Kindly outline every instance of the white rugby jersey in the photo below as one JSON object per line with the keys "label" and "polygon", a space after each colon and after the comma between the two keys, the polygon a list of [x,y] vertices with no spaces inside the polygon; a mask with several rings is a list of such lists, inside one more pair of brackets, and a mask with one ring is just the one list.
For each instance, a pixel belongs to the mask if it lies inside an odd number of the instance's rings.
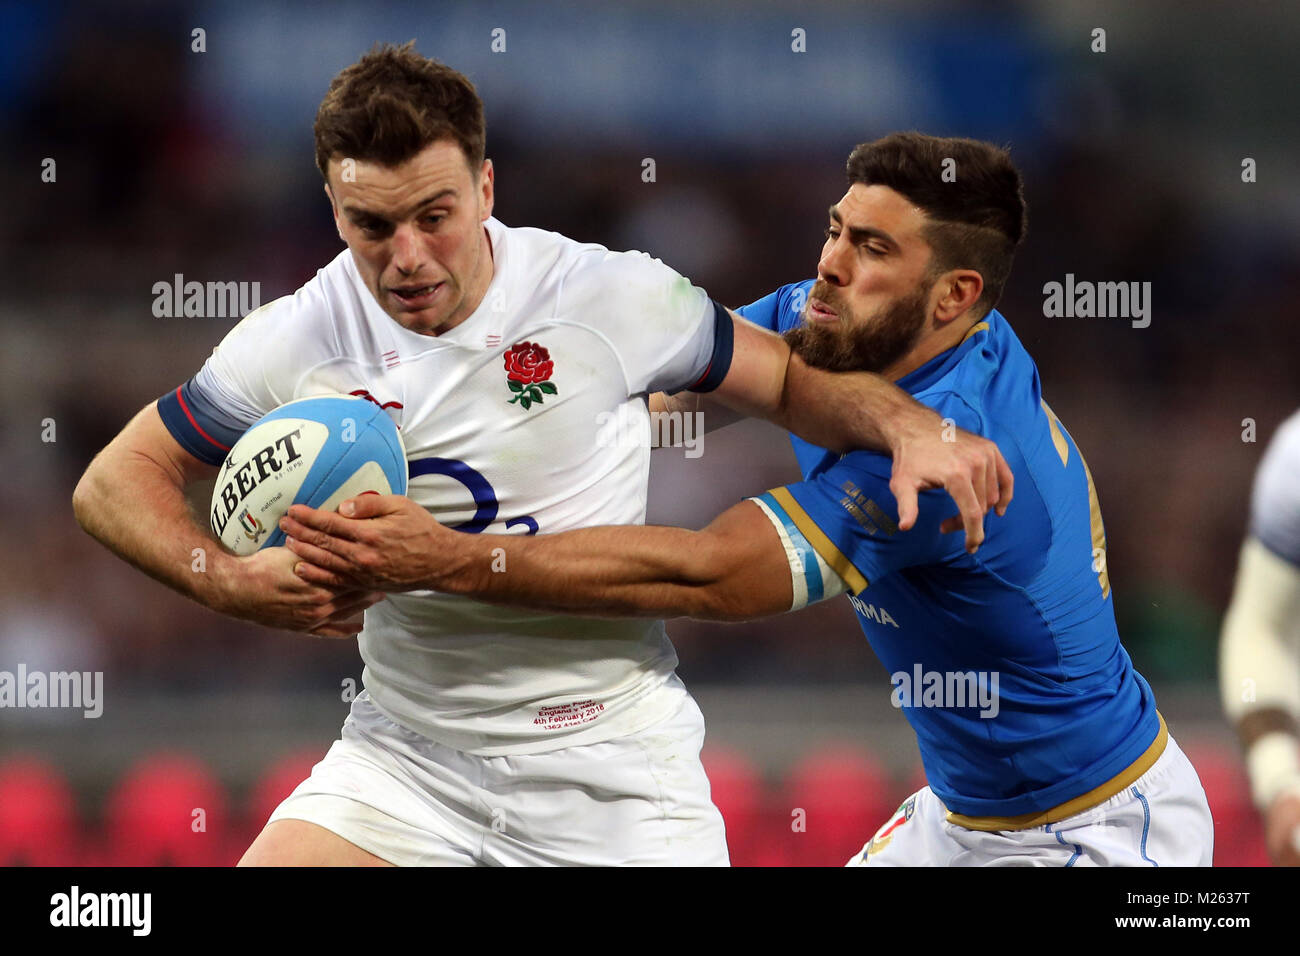
{"label": "white rugby jersey", "polygon": [[1253,487],[1250,532],[1274,553],[1300,567],[1300,411],[1293,413],[1284,421],[1270,442],[1256,474]]}
{"label": "white rugby jersey", "polygon": [[[264,414],[289,401],[329,393],[358,393],[387,409],[401,429],[411,477],[408,495],[443,523],[464,531],[522,534],[645,522],[650,451],[644,444],[610,438],[609,421],[648,424],[647,392],[714,388],[731,363],[731,319],[701,290],[648,254],[615,251],[532,228],[509,228],[491,218],[485,224],[493,249],[494,276],[479,308],[455,328],[436,337],[407,331],[378,307],[346,249],[298,291],[250,313],[226,336],[193,380],[159,400],[159,411],[173,436],[197,458],[218,464],[243,431]],[[379,710],[409,729],[457,749],[486,755],[538,752],[632,733],[662,718],[681,701],[678,681],[666,686],[678,660],[661,623],[545,615],[427,591],[391,595],[367,611],[360,641],[366,687]]]}

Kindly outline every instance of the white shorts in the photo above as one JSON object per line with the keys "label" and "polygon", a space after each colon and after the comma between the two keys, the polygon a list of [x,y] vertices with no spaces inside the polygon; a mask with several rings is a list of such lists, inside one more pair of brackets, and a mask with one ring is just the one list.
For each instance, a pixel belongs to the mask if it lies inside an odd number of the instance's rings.
{"label": "white shorts", "polygon": [[669,717],[637,733],[601,742],[529,755],[485,757],[454,750],[408,730],[382,715],[364,692],[354,702],[339,739],[312,772],[273,813],[269,820],[296,819],[318,824],[372,854],[397,865],[729,865],[723,819],[711,800],[709,783],[699,759],[704,733],[703,717],[695,701],[683,689],[681,706]]}
{"label": "white shorts", "polygon": [[1213,845],[1213,821],[1203,789],[1194,768],[1171,736],[1158,760],[1132,784],[1103,803],[1055,823],[1029,829],[988,832],[968,829],[946,820],[947,809],[928,786],[913,795],[846,866],[1211,866]]}

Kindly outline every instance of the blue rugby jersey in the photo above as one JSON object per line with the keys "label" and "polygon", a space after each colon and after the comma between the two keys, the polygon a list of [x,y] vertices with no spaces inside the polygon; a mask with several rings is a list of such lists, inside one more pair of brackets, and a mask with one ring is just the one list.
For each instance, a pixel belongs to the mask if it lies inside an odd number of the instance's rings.
{"label": "blue rugby jersey", "polygon": [[[1016,477],[1015,498],[1005,518],[987,517],[985,542],[974,557],[965,553],[963,534],[940,534],[939,525],[957,510],[943,490],[921,493],[918,523],[908,532],[897,529],[897,504],[888,487],[892,460],[863,450],[840,456],[791,436],[805,480],[767,493],[759,498],[846,582],[863,631],[891,675],[893,694],[916,734],[929,785],[951,811],[973,817],[1019,816],[1049,810],[1105,784],[1143,756],[1161,731],[1153,695],[1119,641],[1106,567],[1104,530],[1091,476],[1072,439],[1041,398],[1038,370],[1002,315],[994,310],[959,343],[903,378],[898,385],[956,425],[996,442]],[[797,326],[811,281],[790,285],[738,311],[747,319],[778,333]],[[997,703],[973,700],[976,681]]]}

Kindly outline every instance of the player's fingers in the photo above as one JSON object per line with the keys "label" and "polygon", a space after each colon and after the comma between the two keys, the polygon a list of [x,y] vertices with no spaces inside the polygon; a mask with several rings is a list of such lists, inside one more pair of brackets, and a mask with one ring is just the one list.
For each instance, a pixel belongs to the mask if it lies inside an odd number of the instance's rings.
{"label": "player's fingers", "polygon": [[341,557],[350,562],[355,553],[357,544],[352,540],[336,536],[329,532],[303,524],[293,517],[287,515],[280,519],[279,527],[289,537],[313,546],[322,550]]}
{"label": "player's fingers", "polygon": [[997,510],[999,516],[1005,515],[1008,506],[1012,498],[1014,490],[1014,475],[1005,459],[999,451],[996,456],[999,491],[999,500]]}
{"label": "player's fingers", "polygon": [[347,559],[333,552],[300,538],[289,536],[286,540],[285,546],[296,555],[324,570],[332,571],[345,578],[349,577],[355,569],[354,565]]}
{"label": "player's fingers", "polygon": [[944,520],[940,526],[940,533],[945,534],[952,533],[963,529],[963,519],[960,515],[956,515]]}
{"label": "player's fingers", "polygon": [[[346,541],[358,541],[364,526],[355,519],[342,516],[334,512],[311,508],[304,505],[296,504],[291,506],[287,515],[281,522],[282,529],[285,520],[291,521],[298,528],[324,534],[335,539]],[[304,534],[294,533],[298,537],[304,537]]]}
{"label": "player's fingers", "polygon": [[298,577],[307,583],[321,587],[340,589],[354,587],[353,582],[338,573],[324,569],[308,561],[304,560],[295,563],[293,570]]}
{"label": "player's fingers", "polygon": [[945,488],[958,506],[966,536],[966,551],[973,554],[982,543],[984,537],[983,528],[983,508],[969,476],[965,476],[948,484]]}
{"label": "player's fingers", "polygon": [[330,602],[314,609],[299,618],[302,628],[309,630],[314,630],[319,627],[333,625],[343,625],[355,621],[363,621],[365,608],[346,607],[334,602]]}
{"label": "player's fingers", "polygon": [[400,508],[401,496],[393,495],[382,495],[376,492],[364,492],[358,496],[348,499],[341,503],[338,509],[338,513],[346,517],[357,519],[365,519],[395,512]]}
{"label": "player's fingers", "polygon": [[996,449],[994,448],[991,455],[986,459],[984,468],[985,488],[985,512],[995,508],[999,499],[999,477],[995,462],[996,454]]}
{"label": "player's fingers", "polygon": [[295,574],[289,580],[294,583],[282,587],[275,598],[283,605],[298,609],[302,613],[311,613],[312,609],[321,607],[337,599],[338,595],[347,590],[357,590],[357,585],[349,581],[343,585],[309,582]]}
{"label": "player's fingers", "polygon": [[903,532],[913,527],[918,514],[917,495],[917,489],[914,483],[909,480],[895,476],[890,483],[890,489],[896,500],[899,517],[898,526]]}
{"label": "player's fingers", "polygon": [[383,592],[367,591],[365,592],[347,592],[334,600],[333,605],[336,609],[331,618],[349,617],[357,613],[362,612],[383,600],[387,596]]}
{"label": "player's fingers", "polygon": [[334,594],[311,611],[311,615],[315,618],[317,623],[330,620],[354,616],[363,612],[386,597],[383,592],[366,590],[367,591],[345,590]]}
{"label": "player's fingers", "polygon": [[979,501],[982,514],[992,507],[992,502],[989,501],[989,489],[988,482],[990,470],[986,448],[981,444],[978,454],[974,456],[968,466],[968,477]]}
{"label": "player's fingers", "polygon": [[307,633],[320,637],[341,638],[350,638],[360,633],[364,625],[363,618],[358,617],[336,622],[329,622],[310,629]]}

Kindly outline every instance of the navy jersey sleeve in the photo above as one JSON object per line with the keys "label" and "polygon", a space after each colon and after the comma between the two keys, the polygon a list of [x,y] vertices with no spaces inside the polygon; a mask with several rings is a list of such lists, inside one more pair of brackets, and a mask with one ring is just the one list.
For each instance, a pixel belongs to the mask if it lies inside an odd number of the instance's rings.
{"label": "navy jersey sleeve", "polygon": [[211,465],[219,465],[247,427],[246,423],[229,414],[218,404],[212,401],[192,380],[159,398],[157,405],[158,412],[169,432],[184,449],[199,460]]}
{"label": "navy jersey sleeve", "polygon": [[716,302],[712,302],[715,328],[714,343],[708,364],[703,374],[687,390],[698,392],[707,392],[715,390],[726,377],[731,365],[734,349],[734,331],[731,316],[725,308]]}
{"label": "navy jersey sleeve", "polygon": [[191,380],[159,398],[156,407],[167,429],[184,449],[206,464],[219,464],[246,429],[269,411],[295,398],[295,386],[306,370],[337,355],[337,338],[329,324],[329,313],[315,287],[310,284],[293,296],[281,297],[252,311],[230,330]]}

